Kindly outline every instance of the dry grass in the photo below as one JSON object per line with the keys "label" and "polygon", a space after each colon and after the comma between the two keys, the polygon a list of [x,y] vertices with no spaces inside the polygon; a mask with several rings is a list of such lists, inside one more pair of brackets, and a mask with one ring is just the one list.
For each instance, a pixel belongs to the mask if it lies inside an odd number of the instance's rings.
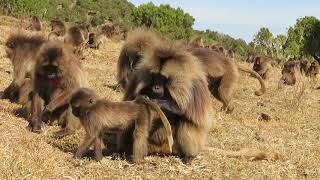
{"label": "dry grass", "polygon": [[[281,72],[276,68],[272,77],[267,83],[267,93],[261,97],[254,96],[254,91],[258,86],[257,81],[247,75],[242,74],[235,92],[234,102],[237,106],[233,114],[229,115],[218,111],[222,105],[213,99],[213,106],[217,110],[211,118],[216,122],[209,135],[209,146],[230,150],[236,150],[246,147],[255,147],[273,150],[281,154],[281,160],[275,161],[253,161],[235,158],[229,158],[218,152],[205,152],[198,156],[191,166],[186,166],[177,157],[147,157],[144,164],[134,165],[122,160],[112,160],[107,156],[100,162],[91,161],[87,159],[75,160],[72,154],[76,148],[83,134],[82,132],[60,140],[51,139],[51,133],[59,127],[44,127],[44,131],[41,135],[32,133],[26,130],[27,123],[24,119],[18,118],[14,115],[13,110],[20,107],[0,99],[0,179],[137,179],[208,179],[212,177],[218,179],[316,179],[320,177],[320,144],[319,140],[320,132],[320,90],[313,90],[315,84],[320,85],[318,81],[314,81],[301,77],[298,84],[292,87],[283,87],[277,91],[277,82]],[[122,95],[111,87],[116,84],[115,79],[115,70],[117,57],[121,46],[119,42],[107,41],[100,50],[88,50],[85,54],[84,67],[89,76],[90,86],[103,96],[112,99],[119,100]],[[4,57],[3,42],[19,21],[15,20],[12,24],[9,17],[0,17],[0,67],[11,70],[9,60]],[[11,81],[11,76],[4,72],[0,72],[0,86],[3,90]],[[265,113],[272,117],[270,121],[259,121],[260,113]],[[249,64],[239,63],[245,67]]]}

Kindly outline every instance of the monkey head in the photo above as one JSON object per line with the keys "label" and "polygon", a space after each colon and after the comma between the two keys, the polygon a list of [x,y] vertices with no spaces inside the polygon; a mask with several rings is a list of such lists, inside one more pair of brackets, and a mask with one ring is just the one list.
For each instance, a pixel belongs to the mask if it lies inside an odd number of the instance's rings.
{"label": "monkey head", "polygon": [[34,50],[41,46],[45,41],[45,38],[39,35],[34,35],[32,36],[21,33],[17,34],[11,34],[8,38],[5,43],[5,51],[8,58],[13,62],[22,60],[22,58],[27,58],[30,53],[30,51]]}
{"label": "monkey head", "polygon": [[159,42],[159,40],[158,36],[154,33],[150,31],[139,28],[129,33],[127,39],[125,46],[124,44],[123,51],[125,52],[125,56],[130,60],[131,66],[131,67],[135,67],[136,63],[138,63],[142,58],[145,50],[151,47],[149,46],[153,46]]}
{"label": "monkey head", "polygon": [[88,42],[89,44],[93,44],[95,40],[96,35],[94,34],[96,33],[89,33],[89,38]]}
{"label": "monkey head", "polygon": [[261,68],[261,57],[255,57],[254,61],[253,70],[255,71],[259,71]]}
{"label": "monkey head", "polygon": [[39,21],[39,20],[37,16],[32,16],[32,18],[31,18],[33,22],[35,22]]}
{"label": "monkey head", "polygon": [[59,47],[45,45],[43,48],[42,47],[37,58],[37,63],[38,67],[37,68],[39,75],[48,79],[55,79],[59,77],[59,68],[58,66],[59,60],[63,58],[63,49]]}
{"label": "monkey head", "polygon": [[70,102],[70,104],[72,108],[72,112],[74,116],[79,117],[83,117],[88,113],[91,106],[95,104],[95,103],[99,98],[94,91],[86,88],[79,88],[72,96]]}
{"label": "monkey head", "polygon": [[[68,70],[67,63],[65,63],[64,58],[67,58],[68,54],[72,54],[72,52],[60,42],[48,42],[41,47],[38,53],[37,58],[36,69],[37,75],[41,76],[42,78],[49,79],[58,79],[62,77],[64,73],[62,70]],[[70,51],[71,52],[66,52],[66,51]]]}

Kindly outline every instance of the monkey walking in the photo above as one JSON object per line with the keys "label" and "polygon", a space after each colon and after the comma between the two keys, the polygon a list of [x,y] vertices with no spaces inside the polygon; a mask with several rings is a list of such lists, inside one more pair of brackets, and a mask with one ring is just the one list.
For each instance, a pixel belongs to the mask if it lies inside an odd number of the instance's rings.
{"label": "monkey walking", "polygon": [[[80,88],[72,97],[70,102],[73,114],[80,119],[80,121],[86,132],[85,139],[79,147],[75,155],[77,158],[82,157],[91,145],[94,144],[95,158],[98,161],[102,159],[102,150],[101,146],[102,140],[102,133],[105,131],[126,131],[130,126],[134,126],[133,137],[133,144],[131,148],[126,144],[121,144],[121,148],[125,150],[132,149],[133,162],[139,162],[142,158],[148,154],[148,139],[150,130],[153,125],[153,119],[160,117],[166,130],[166,136],[168,141],[169,151],[172,152],[173,139],[172,134],[171,125],[163,112],[156,104],[147,98],[142,96],[137,97],[137,99],[133,101],[115,102],[100,99],[93,91],[85,88]],[[122,141],[117,143],[120,143],[126,142],[121,140]]]}
{"label": "monkey walking", "polygon": [[222,110],[226,110],[227,113],[231,113],[233,111],[234,107],[232,103],[232,94],[236,84],[239,78],[239,70],[244,72],[249,73],[259,81],[261,88],[255,91],[255,95],[260,96],[264,94],[266,90],[266,88],[263,80],[259,74],[249,69],[238,66],[234,61],[218,52],[205,48],[190,48],[190,47],[186,49],[193,54],[202,65],[204,71],[207,75],[208,82],[208,86],[211,93],[214,97],[223,103]]}

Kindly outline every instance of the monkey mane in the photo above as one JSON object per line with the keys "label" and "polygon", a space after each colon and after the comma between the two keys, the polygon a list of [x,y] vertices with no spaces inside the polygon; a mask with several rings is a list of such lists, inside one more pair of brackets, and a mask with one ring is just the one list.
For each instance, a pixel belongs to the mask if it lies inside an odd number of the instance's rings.
{"label": "monkey mane", "polygon": [[[73,53],[70,47],[59,41],[49,41],[43,45],[40,50],[38,54],[37,62],[37,66],[41,66],[41,62],[38,62],[43,58],[39,58],[39,56],[48,57],[49,55],[58,57],[57,62],[58,62],[59,72],[62,77],[66,77],[68,78],[63,78],[61,83],[66,86],[68,86],[68,84],[75,84],[75,82],[79,82],[80,87],[87,87],[88,83],[86,79],[86,75],[84,73],[81,69],[81,64]],[[36,69],[38,68],[40,67],[36,67]]]}
{"label": "monkey mane", "polygon": [[18,32],[20,33],[15,33],[10,35],[7,40],[5,44],[7,47],[12,48],[20,46],[23,46],[27,44],[32,46],[31,47],[35,49],[40,47],[46,40],[45,37],[44,37],[40,35],[28,35],[24,33]]}
{"label": "monkey mane", "polygon": [[168,87],[170,94],[182,111],[184,111],[188,119],[194,122],[198,125],[208,125],[208,114],[211,110],[210,99],[210,94],[205,73],[198,59],[188,52],[184,48],[173,43],[164,43],[160,46],[158,46],[146,52],[145,56],[141,63],[138,65],[137,69],[149,71],[155,73],[159,73],[171,80]]}
{"label": "monkey mane", "polygon": [[189,44],[189,45],[194,47],[198,47],[200,42],[202,39],[202,37],[201,36],[197,36],[191,40]]}
{"label": "monkey mane", "polygon": [[137,28],[128,34],[128,36],[127,41],[125,46],[127,49],[127,51],[132,51],[137,52],[141,55],[140,53],[150,46],[154,46],[159,40],[158,36],[156,34],[149,30],[147,30],[143,28]]}

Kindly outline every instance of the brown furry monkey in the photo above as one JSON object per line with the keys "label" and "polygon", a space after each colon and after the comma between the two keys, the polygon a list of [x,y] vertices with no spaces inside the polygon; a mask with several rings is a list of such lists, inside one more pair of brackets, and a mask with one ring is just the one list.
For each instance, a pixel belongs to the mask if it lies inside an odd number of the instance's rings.
{"label": "brown furry monkey", "polygon": [[36,16],[32,16],[30,24],[26,29],[29,29],[33,31],[41,31],[42,29],[42,27],[40,19]]}
{"label": "brown furry monkey", "polygon": [[76,119],[72,117],[71,109],[69,106],[70,97],[74,91],[81,87],[87,86],[87,80],[79,62],[71,51],[62,42],[49,41],[43,45],[39,51],[36,59],[37,61],[34,74],[34,84],[32,102],[32,112],[31,119],[29,123],[29,126],[33,132],[40,132],[42,121],[52,121],[56,117],[60,117],[63,112],[67,111],[68,120],[65,128],[55,134],[56,137],[60,137],[72,133],[80,126],[80,122]]}
{"label": "brown furry monkey", "polygon": [[101,44],[102,43],[100,38],[94,33],[89,33],[89,38],[86,44],[87,47],[95,49],[99,49],[99,47]]}
{"label": "brown furry monkey", "polygon": [[[157,105],[144,97],[138,97],[135,101],[113,102],[100,99],[93,91],[85,88],[81,88],[73,95],[70,102],[72,107],[72,111],[75,116],[79,118],[86,132],[86,136],[83,142],[79,147],[75,155],[77,157],[82,157],[85,152],[90,148],[91,144],[94,144],[95,157],[98,161],[102,159],[102,152],[101,145],[102,141],[101,137],[104,131],[123,131],[129,129],[130,126],[134,126],[133,139],[133,143],[132,147],[126,147],[132,149],[133,159],[134,162],[139,162],[142,158],[148,154],[148,142],[149,132],[153,124],[153,119],[159,116],[165,126],[170,151],[172,151],[173,140],[171,127],[165,115]],[[121,146],[129,146],[124,144]]]}
{"label": "brown furry monkey", "polygon": [[64,38],[64,42],[70,45],[74,48],[74,53],[80,55],[81,55],[81,50],[82,46],[84,46],[87,41],[89,34],[89,32],[86,26],[82,25],[76,25],[78,26],[73,26],[68,29],[66,33]]}
{"label": "brown furry monkey", "polygon": [[[143,59],[138,65],[136,70],[133,74],[125,93],[124,100],[133,100],[139,95],[145,95],[156,102],[166,114],[174,131],[174,145],[173,152],[181,157],[185,162],[189,162],[194,157],[198,155],[205,143],[208,130],[211,127],[212,121],[208,116],[211,111],[210,94],[207,83],[206,74],[203,70],[202,65],[198,59],[190,53],[186,51],[184,47],[177,46],[169,43],[163,43],[146,52]],[[149,139],[150,147],[150,151],[162,152],[167,150],[162,148],[166,140],[164,134],[164,129],[161,125],[153,126]],[[156,88],[153,83],[155,81],[148,79],[159,76],[163,78],[165,83],[164,86],[165,96],[158,99],[158,94],[153,92]]]}
{"label": "brown furry monkey", "polygon": [[[36,63],[36,56],[37,52],[45,41],[46,41],[44,37],[39,35],[29,35],[21,33],[17,34],[11,34],[8,38],[5,44],[5,49],[7,56],[10,60],[13,66],[13,80],[9,86],[5,89],[2,98],[4,99],[8,99],[12,102],[16,102],[20,103],[27,102],[24,100],[28,99],[28,95],[32,90],[32,86],[28,85],[27,78],[30,79],[33,73],[34,68]],[[20,89],[24,86],[23,90]]]}
{"label": "brown furry monkey", "polygon": [[53,19],[55,20],[51,20],[50,24],[51,28],[51,31],[55,33],[58,36],[64,36],[66,31],[66,30],[65,26],[63,22],[57,19]]}
{"label": "brown furry monkey", "polygon": [[254,58],[254,61],[253,70],[257,72],[262,78],[266,80],[269,79],[270,74],[272,67],[272,62],[273,60],[271,58],[258,56]]}
{"label": "brown furry monkey", "polygon": [[312,62],[307,72],[307,74],[311,77],[316,77],[320,72],[320,66],[318,62],[317,61],[313,61],[315,62]]}
{"label": "brown furry monkey", "polygon": [[138,29],[135,30],[129,33],[126,41],[122,48],[117,64],[117,80],[120,86],[124,89],[127,87],[129,79],[130,76],[136,66],[141,60],[143,53],[148,49],[153,47],[151,46],[156,46],[160,41],[156,34],[153,33],[153,32],[138,28]]}
{"label": "brown furry monkey", "polygon": [[254,77],[259,80],[261,88],[254,93],[258,96],[260,96],[264,94],[266,90],[265,85],[261,77],[255,72],[249,69],[238,66],[234,62],[224,55],[218,52],[209,49],[203,48],[187,48],[194,56],[196,56],[201,63],[203,68],[206,73],[208,78],[209,88],[213,96],[223,103],[222,109],[227,110],[228,114],[232,112],[234,108],[231,102],[233,89],[237,82],[239,77],[239,70],[244,72],[249,73]]}
{"label": "brown furry monkey", "polygon": [[282,76],[278,84],[278,88],[282,85],[280,84],[293,85],[296,83],[296,79],[297,73],[299,70],[300,69],[299,64],[300,64],[299,61],[291,60],[292,61],[287,61],[284,65],[284,66],[282,70]]}
{"label": "brown furry monkey", "polygon": [[196,37],[190,41],[188,45],[191,47],[196,48],[205,48],[203,41],[203,38],[200,36],[198,36]]}
{"label": "brown furry monkey", "polygon": [[304,60],[300,60],[300,69],[301,73],[304,73],[302,74],[307,75],[310,67],[311,67],[311,62],[306,59],[302,59]]}

